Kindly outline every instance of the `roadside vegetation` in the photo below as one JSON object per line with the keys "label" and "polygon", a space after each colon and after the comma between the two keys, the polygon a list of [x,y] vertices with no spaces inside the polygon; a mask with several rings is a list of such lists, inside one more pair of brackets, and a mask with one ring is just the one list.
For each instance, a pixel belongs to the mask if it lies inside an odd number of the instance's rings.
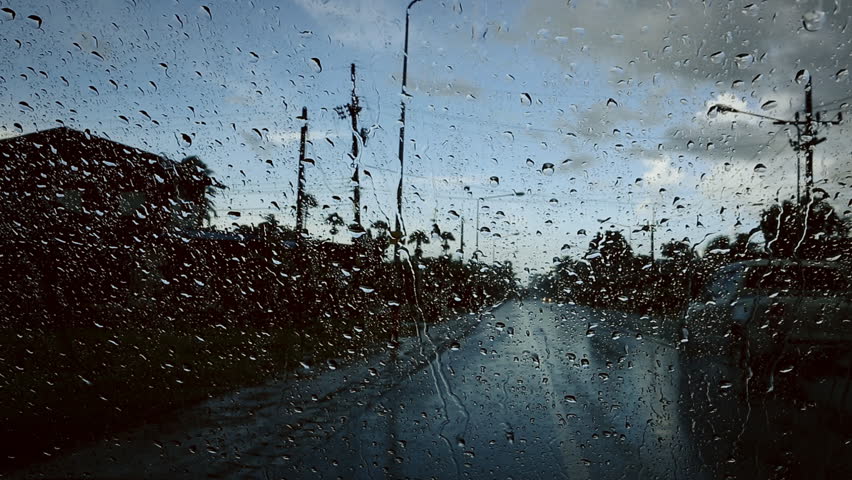
{"label": "roadside vegetation", "polygon": [[4,462],[10,467],[61,454],[68,448],[163,416],[216,395],[283,375],[306,375],[397,347],[399,338],[414,333],[414,321],[436,323],[497,303],[518,289],[512,266],[461,260],[448,254],[425,258],[419,246],[435,237],[415,231],[403,247],[399,265],[392,258],[393,239],[384,228],[372,229],[350,245],[296,237],[295,233],[269,216],[262,224],[226,231],[205,227],[192,232],[152,232],[131,238],[117,236],[111,239],[119,248],[87,248],[70,242],[50,244],[19,242],[16,256],[7,256],[6,284],[1,297],[5,313],[0,328],[0,389],[0,415],[4,437],[17,439],[4,449]]}
{"label": "roadside vegetation", "polygon": [[[791,202],[770,206],[763,211],[759,225],[732,238],[722,235],[695,239],[670,240],[661,245],[662,258],[652,259],[649,255],[637,253],[621,230],[608,230],[597,233],[590,241],[587,250],[578,257],[565,256],[556,260],[550,271],[533,277],[530,288],[533,294],[564,302],[658,316],[677,315],[689,301],[698,297],[707,279],[721,267],[734,262],[764,258],[808,260],[849,263],[848,251],[852,251],[852,241],[849,237],[850,226],[844,223],[826,199],[816,198],[813,203],[798,205]],[[633,232],[648,235],[650,227],[642,227]],[[652,227],[662,231],[665,222]]]}

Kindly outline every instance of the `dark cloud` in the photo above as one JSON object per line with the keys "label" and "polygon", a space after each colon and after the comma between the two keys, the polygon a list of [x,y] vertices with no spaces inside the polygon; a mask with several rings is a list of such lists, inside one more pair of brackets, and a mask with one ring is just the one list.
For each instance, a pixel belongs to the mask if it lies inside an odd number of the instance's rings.
{"label": "dark cloud", "polygon": [[[830,1],[687,1],[543,0],[530,3],[502,39],[514,43],[528,43],[540,54],[562,64],[568,72],[600,94],[601,100],[576,109],[568,122],[587,145],[594,144],[608,153],[618,152],[627,159],[666,158],[706,162],[707,169],[726,163],[736,166],[731,172],[749,171],[756,163],[787,168],[796,159],[791,149],[784,147],[795,131],[742,115],[708,116],[707,111],[714,102],[729,102],[744,110],[790,119],[804,107],[803,83],[796,81],[797,73],[804,69],[813,79],[816,104],[833,116],[852,93],[848,72],[852,51],[852,6]],[[820,146],[816,155],[824,178],[841,179],[849,175],[852,146],[846,125],[829,131],[830,140]],[[618,108],[607,107],[605,100],[610,95],[619,102]]]}
{"label": "dark cloud", "polygon": [[[829,1],[800,1],[790,0],[755,2],[747,9],[742,2],[716,1],[617,1],[593,0],[585,1],[544,0],[529,3],[512,35],[532,38],[537,49],[566,63],[576,62],[585,58],[607,63],[605,68],[618,67],[628,77],[638,73],[640,81],[651,82],[655,74],[670,77],[688,86],[697,83],[719,83],[720,88],[727,88],[736,80],[750,81],[759,74],[764,78],[753,85],[759,93],[768,93],[774,89],[785,88],[800,90],[792,81],[798,69],[808,69],[827,98],[848,95],[848,79],[839,86],[834,79],[836,72],[848,66],[852,46],[847,24],[852,13]],[[804,15],[821,7],[826,15],[817,31],[809,31],[802,26]]]}

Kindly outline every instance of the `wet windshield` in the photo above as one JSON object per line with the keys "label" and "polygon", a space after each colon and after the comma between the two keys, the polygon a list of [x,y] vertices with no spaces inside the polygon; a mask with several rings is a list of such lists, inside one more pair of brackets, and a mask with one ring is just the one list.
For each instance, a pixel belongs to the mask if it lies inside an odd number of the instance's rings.
{"label": "wet windshield", "polygon": [[0,0],[0,430],[0,476],[7,478],[852,478],[852,258],[851,3],[838,0],[252,0]]}
{"label": "wet windshield", "polygon": [[843,273],[835,268],[829,268],[807,265],[787,264],[784,265],[753,267],[746,270],[744,288],[746,289],[762,291],[772,294],[781,292],[799,294],[831,293],[843,295],[849,293],[848,282]]}

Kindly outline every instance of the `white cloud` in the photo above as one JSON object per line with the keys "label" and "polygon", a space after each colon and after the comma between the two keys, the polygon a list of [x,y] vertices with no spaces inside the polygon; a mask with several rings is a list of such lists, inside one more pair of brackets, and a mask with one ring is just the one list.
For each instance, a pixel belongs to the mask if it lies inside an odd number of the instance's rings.
{"label": "white cloud", "polygon": [[[301,132],[293,130],[295,131],[272,131],[267,134],[267,137],[270,142],[282,145],[286,145],[296,143],[300,141]],[[310,131],[307,136],[307,141],[315,141],[327,139],[335,139],[340,137],[337,132],[322,132]]]}
{"label": "white cloud", "polygon": [[672,164],[671,158],[667,155],[660,155],[660,157],[644,159],[643,162],[647,168],[642,176],[644,184],[650,187],[660,187],[680,184],[685,176],[681,168],[677,167]]}
{"label": "white cloud", "polygon": [[[334,26],[326,31],[330,37],[345,44],[349,47],[362,49],[377,50],[384,49],[390,40],[400,29],[400,25],[388,19],[398,19],[403,11],[403,4],[397,3],[390,3],[386,0],[372,0],[361,2],[357,2],[349,0],[294,0],[300,7],[321,25]],[[391,16],[386,12],[400,12]]]}

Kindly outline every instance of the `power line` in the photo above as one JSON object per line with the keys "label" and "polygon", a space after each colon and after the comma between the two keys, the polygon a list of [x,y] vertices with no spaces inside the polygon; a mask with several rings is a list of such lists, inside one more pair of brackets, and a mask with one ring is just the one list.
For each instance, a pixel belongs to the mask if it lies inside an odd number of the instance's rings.
{"label": "power line", "polygon": [[[797,153],[805,152],[805,196],[806,202],[810,199],[814,181],[813,164],[815,146],[827,140],[827,137],[818,137],[817,125],[838,125],[842,123],[842,113],[837,114],[836,119],[825,121],[821,120],[819,112],[814,113],[812,80],[810,77],[805,86],[805,103],[804,120],[800,120],[800,112],[796,112],[794,120],[786,120],[741,110],[727,105],[717,104],[710,108],[721,113],[733,113],[747,115],[772,120],[774,125],[785,125],[794,126],[797,131],[797,140],[790,140],[790,144]],[[800,194],[797,188],[797,202],[801,201]],[[797,184],[799,176],[797,172]]]}
{"label": "power line", "polygon": [[852,100],[852,95],[848,95],[850,96],[842,97],[842,98],[823,103],[813,108],[821,108],[848,100]]}

